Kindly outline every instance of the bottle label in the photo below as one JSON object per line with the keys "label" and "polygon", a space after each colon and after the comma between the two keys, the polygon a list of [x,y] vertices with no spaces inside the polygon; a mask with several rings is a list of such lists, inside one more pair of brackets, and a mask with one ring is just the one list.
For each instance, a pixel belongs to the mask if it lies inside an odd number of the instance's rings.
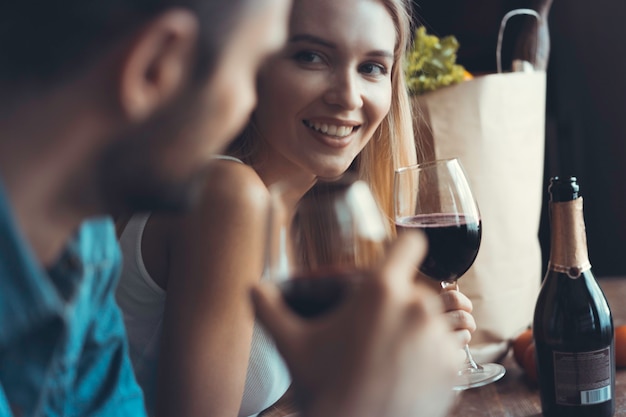
{"label": "bottle label", "polygon": [[601,403],[611,400],[613,395],[611,388],[611,349],[608,347],[603,349],[589,352],[553,352],[554,364],[556,403],[562,405],[589,405]]}

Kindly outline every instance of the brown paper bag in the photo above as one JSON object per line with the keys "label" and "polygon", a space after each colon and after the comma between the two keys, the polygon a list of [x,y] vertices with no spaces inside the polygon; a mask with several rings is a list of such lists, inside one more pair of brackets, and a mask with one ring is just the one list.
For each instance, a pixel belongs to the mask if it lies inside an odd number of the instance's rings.
{"label": "brown paper bag", "polygon": [[415,97],[417,111],[415,117],[416,132],[425,143],[426,160],[459,157],[466,172],[482,216],[483,230],[481,246],[474,265],[459,281],[460,289],[472,300],[478,329],[474,334],[470,346],[478,361],[496,361],[507,352],[511,339],[531,323],[541,279],[541,252],[538,239],[544,170],[544,137],[546,73],[542,71],[493,74],[480,76],[460,84]]}

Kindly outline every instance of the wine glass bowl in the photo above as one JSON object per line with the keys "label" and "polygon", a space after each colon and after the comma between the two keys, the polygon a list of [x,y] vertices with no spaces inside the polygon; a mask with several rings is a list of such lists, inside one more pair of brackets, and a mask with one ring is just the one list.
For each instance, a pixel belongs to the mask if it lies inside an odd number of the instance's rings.
{"label": "wine glass bowl", "polygon": [[[394,176],[394,208],[395,222],[398,233],[411,229],[422,230],[428,238],[429,248],[425,259],[420,267],[420,271],[429,278],[438,281],[444,290],[451,286],[458,290],[457,280],[474,264],[480,246],[482,231],[482,223],[479,210],[460,162],[457,158],[452,158],[424,163],[398,169]],[[467,345],[465,349],[467,356],[466,368],[460,371],[455,389],[460,390],[484,385],[499,379],[505,374],[505,368],[498,364],[478,365],[473,359]]]}
{"label": "wine glass bowl", "polygon": [[478,208],[472,195],[465,176],[457,159],[451,159],[426,163],[400,169],[396,172],[394,184],[395,206],[395,222],[399,233],[408,229],[419,229],[425,233],[429,242],[429,252],[420,269],[429,278],[442,282],[453,282],[462,276],[472,265],[477,255],[480,245],[482,224]]}
{"label": "wine glass bowl", "polygon": [[297,198],[298,193],[293,191],[293,185],[288,182],[283,182],[270,187],[271,204],[268,219],[268,231],[265,276],[278,284],[286,302],[295,312],[306,318],[314,318],[324,314],[339,305],[351,288],[365,276],[364,271],[380,260],[389,239],[389,226],[382,214],[367,184],[351,175],[345,175],[339,179],[331,182],[319,182],[303,196]]}

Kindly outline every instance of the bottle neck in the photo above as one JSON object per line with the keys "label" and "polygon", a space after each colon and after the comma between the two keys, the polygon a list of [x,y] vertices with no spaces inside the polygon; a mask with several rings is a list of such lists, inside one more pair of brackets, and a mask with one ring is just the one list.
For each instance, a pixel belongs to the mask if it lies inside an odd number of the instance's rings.
{"label": "bottle neck", "polygon": [[547,269],[554,271],[567,274],[570,278],[577,278],[584,272],[591,268],[588,256],[585,226],[583,214],[583,199],[580,197],[574,200],[565,202],[550,202],[551,218],[551,243],[550,262]]}

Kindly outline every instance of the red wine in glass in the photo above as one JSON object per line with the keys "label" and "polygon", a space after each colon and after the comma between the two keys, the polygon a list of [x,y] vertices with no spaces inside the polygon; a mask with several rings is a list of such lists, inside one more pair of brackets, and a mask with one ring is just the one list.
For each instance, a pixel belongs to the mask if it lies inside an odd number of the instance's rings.
{"label": "red wine in glass", "polygon": [[[476,258],[481,243],[482,227],[478,207],[470,189],[468,180],[458,159],[453,158],[426,162],[396,170],[394,176],[394,209],[395,223],[399,232],[411,229],[421,230],[427,236],[429,244],[428,254],[419,269],[422,273],[432,279],[440,282],[442,289],[458,289],[457,281],[471,266]],[[505,373],[505,369],[499,363],[476,364],[467,345],[465,350],[467,359],[466,365],[459,373],[454,389],[459,390],[481,386],[499,380]]]}
{"label": "red wine in glass", "polygon": [[299,315],[304,318],[315,318],[327,313],[337,308],[346,297],[349,292],[351,287],[359,282],[364,275],[358,271],[340,271],[324,272],[320,271],[306,275],[295,276],[278,284],[285,301],[290,308]]}
{"label": "red wine in glass", "polygon": [[445,214],[425,214],[396,218],[396,225],[399,231],[414,229],[422,230],[426,235],[429,243],[428,253],[420,269],[428,277],[437,281],[448,282],[454,281],[463,275],[473,263],[479,250],[481,238],[481,219],[460,214]]}

